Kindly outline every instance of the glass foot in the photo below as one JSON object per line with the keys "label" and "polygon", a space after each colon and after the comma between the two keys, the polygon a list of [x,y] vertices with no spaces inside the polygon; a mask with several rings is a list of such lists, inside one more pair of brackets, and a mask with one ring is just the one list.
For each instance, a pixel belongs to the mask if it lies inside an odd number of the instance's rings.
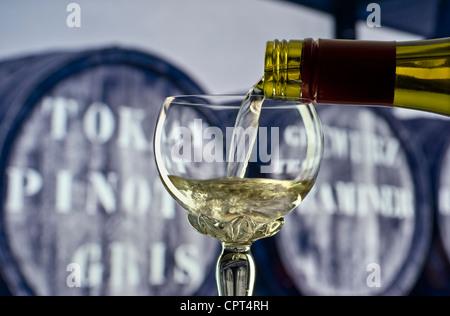
{"label": "glass foot", "polygon": [[216,277],[219,295],[220,296],[252,296],[255,279],[255,263],[250,250],[250,245],[246,246],[236,245],[230,245],[223,243],[223,250],[218,261],[216,271]]}

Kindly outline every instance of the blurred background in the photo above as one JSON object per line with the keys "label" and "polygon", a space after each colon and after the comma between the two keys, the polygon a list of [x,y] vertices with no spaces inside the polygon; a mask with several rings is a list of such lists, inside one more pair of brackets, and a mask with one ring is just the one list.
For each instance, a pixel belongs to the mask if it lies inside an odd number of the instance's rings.
{"label": "blurred background", "polygon": [[[219,249],[218,243],[193,231],[186,223],[185,212],[173,202],[159,182],[154,162],[151,143],[157,114],[165,97],[176,94],[211,93],[244,93],[262,76],[265,42],[273,39],[334,38],[407,41],[450,36],[450,0],[379,0],[379,27],[373,26],[371,1],[353,0],[245,0],[154,0],[112,1],[100,0],[56,1],[0,0],[0,142],[1,148],[0,295],[216,295],[214,268]],[[288,217],[286,227],[275,238],[258,242],[254,249],[258,270],[255,295],[446,295],[450,292],[450,133],[448,117],[414,111],[340,107],[333,109],[318,106],[325,129],[325,157],[318,185],[301,207]],[[396,153],[389,163],[355,158],[360,152],[371,153],[368,142],[374,142],[382,154]]]}

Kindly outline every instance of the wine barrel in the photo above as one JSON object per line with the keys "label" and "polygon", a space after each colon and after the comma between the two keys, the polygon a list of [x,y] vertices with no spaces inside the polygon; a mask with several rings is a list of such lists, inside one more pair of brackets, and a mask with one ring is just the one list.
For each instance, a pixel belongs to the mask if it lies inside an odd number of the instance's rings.
{"label": "wine barrel", "polygon": [[[324,156],[316,185],[299,207],[286,217],[285,227],[273,239],[264,240],[255,250],[257,261],[270,262],[260,274],[265,280],[262,285],[274,294],[303,295],[408,295],[413,288],[422,270],[429,247],[433,220],[431,203],[430,180],[428,176],[426,160],[413,138],[409,137],[404,126],[388,112],[378,108],[347,106],[323,106],[318,110],[324,129]],[[301,134],[293,124],[280,133],[291,146],[301,145]]]}
{"label": "wine barrel", "polygon": [[450,189],[450,126],[449,121],[442,118],[417,118],[404,121],[411,132],[419,135],[422,146],[429,162],[429,172],[432,178],[431,186],[433,190],[434,201],[433,206],[436,219],[434,227],[433,239],[431,249],[426,262],[425,268],[417,285],[413,292],[414,295],[431,295],[446,296],[450,295]]}
{"label": "wine barrel", "polygon": [[[439,231],[447,254],[447,258],[450,262],[450,125],[447,121],[447,127],[438,131],[435,140],[436,148],[439,148],[440,153],[436,154],[433,164],[433,173],[435,184],[435,196],[438,213],[438,217],[437,221],[439,226]],[[448,285],[450,290],[450,282]]]}
{"label": "wine barrel", "polygon": [[208,295],[217,293],[214,278],[214,267],[220,247],[216,241],[199,234],[189,227],[184,210],[176,204],[161,184],[154,161],[153,138],[155,123],[165,96],[184,94],[199,94],[204,91],[183,72],[159,57],[143,52],[115,47],[81,52],[59,52],[0,62],[0,184],[2,199],[0,206],[0,269],[2,277],[13,295]]}

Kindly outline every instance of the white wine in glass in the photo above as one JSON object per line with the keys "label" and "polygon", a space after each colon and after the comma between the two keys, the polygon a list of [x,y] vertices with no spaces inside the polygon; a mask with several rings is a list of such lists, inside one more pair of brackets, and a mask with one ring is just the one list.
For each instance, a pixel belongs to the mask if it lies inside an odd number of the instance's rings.
{"label": "white wine in glass", "polygon": [[[155,156],[160,176],[166,188],[176,201],[186,209],[188,220],[192,227],[201,233],[219,240],[223,246],[223,251],[219,258],[216,273],[219,295],[230,296],[252,296],[255,276],[255,264],[250,249],[253,241],[275,235],[284,225],[284,216],[297,207],[313,186],[318,172],[322,155],[322,131],[313,103],[307,100],[270,100],[250,94],[246,96],[182,96],[166,98],[156,127],[154,144]],[[302,141],[295,144],[286,139],[284,131],[288,121],[298,126],[298,134]]]}

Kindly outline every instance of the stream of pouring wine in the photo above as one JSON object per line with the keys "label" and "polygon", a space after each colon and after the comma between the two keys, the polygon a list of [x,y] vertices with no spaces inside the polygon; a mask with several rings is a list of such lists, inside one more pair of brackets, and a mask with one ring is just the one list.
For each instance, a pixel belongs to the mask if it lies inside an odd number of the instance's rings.
{"label": "stream of pouring wine", "polygon": [[264,94],[262,87],[263,78],[248,92],[242,103],[235,124],[233,131],[228,159],[227,173],[227,177],[233,177],[244,178],[252,151],[258,134],[259,120],[262,105],[264,101]]}

